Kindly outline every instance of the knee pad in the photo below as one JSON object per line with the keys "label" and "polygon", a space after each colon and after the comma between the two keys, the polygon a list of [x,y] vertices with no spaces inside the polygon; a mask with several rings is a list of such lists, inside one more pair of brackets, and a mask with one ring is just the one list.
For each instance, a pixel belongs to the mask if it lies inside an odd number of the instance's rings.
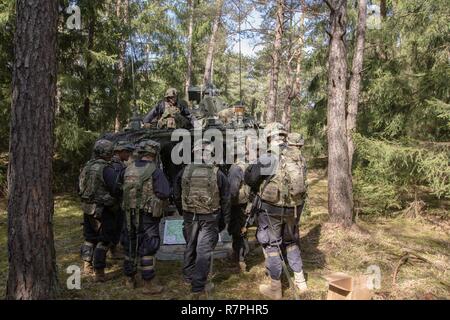
{"label": "knee pad", "polygon": [[268,270],[271,278],[277,280],[281,278],[282,269],[281,258],[278,251],[277,247],[268,246],[264,249],[266,260],[266,267]]}
{"label": "knee pad", "polygon": [[141,270],[142,278],[145,280],[149,280],[154,277],[156,260],[153,256],[148,255],[146,256],[142,256],[141,259]]}
{"label": "knee pad", "polygon": [[160,240],[159,235],[157,236],[150,236],[146,234],[143,235],[142,241],[139,245],[139,255],[142,256],[148,256],[156,254],[156,253],[160,246]]}
{"label": "knee pad", "polygon": [[93,258],[94,246],[94,244],[90,242],[86,241],[81,245],[80,251],[81,259],[84,261],[91,262]]}
{"label": "knee pad", "polygon": [[101,243],[98,243],[94,251],[93,257],[94,259],[94,268],[97,269],[102,269],[106,267],[106,255],[109,248],[109,247],[104,244],[105,243],[99,242]]}

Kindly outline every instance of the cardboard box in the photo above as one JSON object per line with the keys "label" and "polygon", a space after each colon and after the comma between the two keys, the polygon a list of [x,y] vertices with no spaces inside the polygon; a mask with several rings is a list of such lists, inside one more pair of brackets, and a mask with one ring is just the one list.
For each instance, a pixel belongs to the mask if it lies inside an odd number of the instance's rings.
{"label": "cardboard box", "polygon": [[359,276],[353,277],[344,273],[334,273],[324,277],[328,282],[328,289],[327,300],[370,300],[372,297],[372,293],[367,285],[368,281],[367,276]]}

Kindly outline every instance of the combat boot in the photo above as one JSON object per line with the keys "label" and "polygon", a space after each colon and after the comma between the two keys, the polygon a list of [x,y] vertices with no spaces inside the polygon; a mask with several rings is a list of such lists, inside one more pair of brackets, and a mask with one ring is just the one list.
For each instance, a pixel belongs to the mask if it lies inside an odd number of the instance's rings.
{"label": "combat boot", "polygon": [[246,265],[245,261],[239,261],[239,269],[241,273],[246,273],[247,269],[247,265]]}
{"label": "combat boot", "polygon": [[294,283],[297,289],[300,293],[307,291],[307,286],[303,271],[299,272],[294,272]]}
{"label": "combat boot", "polygon": [[91,276],[94,275],[94,270],[91,262],[87,261],[84,261],[83,264],[83,274],[87,276]]}
{"label": "combat boot", "polygon": [[95,269],[95,275],[94,282],[105,282],[106,280],[106,276],[104,270],[105,269]]}
{"label": "combat boot", "polygon": [[259,289],[260,293],[269,298],[272,300],[280,300],[282,297],[282,295],[281,280],[278,280],[270,279],[270,283],[266,284],[260,284]]}
{"label": "combat boot", "polygon": [[159,282],[156,278],[154,278],[150,280],[144,280],[143,283],[143,288],[142,293],[150,295],[157,294],[161,293],[164,289],[164,286],[160,285]]}
{"label": "combat boot", "polygon": [[199,292],[192,292],[190,298],[192,300],[208,300],[209,296],[206,290],[203,290]]}
{"label": "combat boot", "polygon": [[137,286],[136,277],[134,276],[127,276],[125,282],[125,286],[129,289],[135,289]]}

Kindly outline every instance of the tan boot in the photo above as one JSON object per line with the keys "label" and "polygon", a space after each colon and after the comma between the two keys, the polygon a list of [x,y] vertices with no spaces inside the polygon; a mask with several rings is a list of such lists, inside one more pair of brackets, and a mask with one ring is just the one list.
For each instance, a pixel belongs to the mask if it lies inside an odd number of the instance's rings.
{"label": "tan boot", "polygon": [[125,282],[125,286],[129,289],[135,289],[137,287],[136,278],[135,276],[127,276]]}
{"label": "tan boot", "polygon": [[144,280],[143,283],[143,288],[142,293],[150,295],[157,294],[161,293],[164,289],[164,287],[158,283],[160,282],[155,278],[154,278],[150,280]]}
{"label": "tan boot", "polygon": [[104,270],[105,269],[95,269],[95,275],[94,282],[105,282],[106,280],[106,276]]}
{"label": "tan boot", "polygon": [[190,300],[208,300],[208,292],[207,294],[206,290],[202,290],[204,291],[196,292],[191,293],[190,298]]}
{"label": "tan boot", "polygon": [[83,274],[87,276],[93,276],[94,274],[94,270],[91,262],[85,261],[83,263]]}
{"label": "tan boot", "polygon": [[243,261],[239,261],[239,269],[241,273],[246,273],[247,271],[247,266],[245,262]]}
{"label": "tan boot", "polygon": [[303,271],[299,272],[294,272],[294,283],[296,287],[296,289],[300,292],[298,293],[302,293],[308,290],[306,282]]}
{"label": "tan boot", "polygon": [[281,280],[278,280],[270,279],[270,282],[267,284],[260,284],[259,289],[260,293],[269,298],[272,300],[280,300],[282,297]]}

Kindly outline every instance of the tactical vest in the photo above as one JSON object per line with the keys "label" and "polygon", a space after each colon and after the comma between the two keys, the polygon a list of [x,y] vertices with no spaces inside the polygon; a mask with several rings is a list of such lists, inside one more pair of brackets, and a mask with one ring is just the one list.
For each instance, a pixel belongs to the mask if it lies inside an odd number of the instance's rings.
{"label": "tactical vest", "polygon": [[[241,183],[239,191],[238,204],[245,204],[249,201],[250,191],[250,187],[242,181],[241,182]],[[237,162],[233,165],[239,166],[244,173],[248,165],[244,163],[239,161],[240,162]]]}
{"label": "tactical vest", "polygon": [[147,163],[145,166],[139,167],[134,162],[126,168],[124,175],[123,190],[123,201],[122,206],[123,210],[127,211],[131,209],[134,209],[138,211],[143,211],[149,213],[153,213],[156,199],[157,199],[153,191],[153,181],[152,176],[156,168],[155,163],[151,162]]}
{"label": "tactical vest", "polygon": [[265,182],[261,184],[261,189],[264,187],[260,192],[262,200],[270,204],[281,207],[295,207],[301,204],[307,189],[306,182],[306,163],[300,152],[295,151],[290,148],[286,148],[281,153],[276,173],[272,176],[267,184]]}
{"label": "tactical vest", "polygon": [[126,166],[124,162],[120,160],[120,158],[116,156],[113,156],[110,161],[112,165],[117,173],[120,173]]}
{"label": "tactical vest", "polygon": [[97,205],[104,206],[111,206],[116,204],[116,200],[110,194],[107,190],[105,184],[103,177],[103,172],[106,166],[110,166],[110,163],[102,159],[94,159],[89,161],[88,161],[82,170],[79,180],[79,193],[82,203],[83,213],[90,215],[94,215]]}
{"label": "tactical vest", "polygon": [[164,128],[173,129],[181,127],[180,118],[181,116],[179,107],[176,105],[174,106],[166,102],[163,102],[165,107],[162,115],[158,122],[158,128]]}
{"label": "tactical vest", "polygon": [[182,206],[183,210],[189,212],[197,214],[209,214],[217,211],[220,207],[220,192],[218,186],[217,175],[218,169],[216,166],[204,164],[188,164],[185,169],[182,178]]}

